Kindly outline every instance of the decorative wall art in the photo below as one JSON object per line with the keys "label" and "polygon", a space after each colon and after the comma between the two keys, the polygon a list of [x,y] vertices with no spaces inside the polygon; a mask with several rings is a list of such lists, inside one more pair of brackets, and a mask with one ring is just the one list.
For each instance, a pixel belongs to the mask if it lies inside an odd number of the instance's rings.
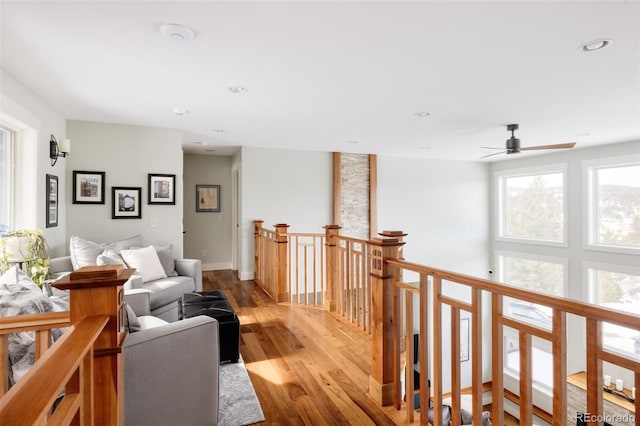
{"label": "decorative wall art", "polygon": [[46,174],[46,228],[55,227],[58,225],[58,177],[54,175]]}
{"label": "decorative wall art", "polygon": [[112,187],[112,219],[137,219],[141,218],[141,187]]}
{"label": "decorative wall art", "polygon": [[220,212],[220,185],[214,185],[198,184],[196,187],[196,212]]}
{"label": "decorative wall art", "polygon": [[89,171],[73,171],[73,204],[105,204],[105,172]]}
{"label": "decorative wall art", "polygon": [[148,204],[158,204],[175,205],[175,174],[148,174]]}

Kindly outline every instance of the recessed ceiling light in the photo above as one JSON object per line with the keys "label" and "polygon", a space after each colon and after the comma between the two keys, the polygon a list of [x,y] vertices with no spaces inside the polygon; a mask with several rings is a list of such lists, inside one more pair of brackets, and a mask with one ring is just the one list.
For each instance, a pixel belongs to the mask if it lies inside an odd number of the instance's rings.
{"label": "recessed ceiling light", "polygon": [[355,140],[349,140],[351,141],[346,141],[347,144],[356,144],[359,142]]}
{"label": "recessed ceiling light", "polygon": [[206,143],[201,141],[195,141],[191,143],[194,143],[192,144],[199,145],[206,145]]}
{"label": "recessed ceiling light", "polygon": [[188,41],[193,39],[195,34],[193,30],[189,27],[184,25],[178,24],[168,23],[170,24],[162,24],[160,27],[160,33],[164,36],[172,40],[177,41]]}
{"label": "recessed ceiling light", "polygon": [[608,39],[597,39],[599,40],[594,40],[583,44],[580,46],[580,50],[584,52],[590,52],[599,50],[604,48],[608,46],[612,43],[612,40]]}
{"label": "recessed ceiling light", "polygon": [[177,115],[185,115],[189,113],[190,112],[186,109],[181,107],[176,107],[172,109],[172,112]]}
{"label": "recessed ceiling light", "polygon": [[414,113],[414,116],[421,118],[424,118],[429,116],[431,114],[428,112],[418,112]]}
{"label": "recessed ceiling light", "polygon": [[224,129],[214,128],[215,129],[211,129],[211,132],[218,133],[222,133],[226,131]]}
{"label": "recessed ceiling light", "polygon": [[581,133],[578,133],[577,136],[580,137],[587,137],[591,136],[591,133],[585,132]]}
{"label": "recessed ceiling light", "polygon": [[432,148],[429,146],[423,146],[419,148],[422,150],[429,150]]}
{"label": "recessed ceiling light", "polygon": [[248,92],[248,89],[244,87],[240,86],[232,86],[227,89],[233,93],[240,94]]}
{"label": "recessed ceiling light", "polygon": [[206,149],[205,152],[214,152],[217,150],[213,149]]}

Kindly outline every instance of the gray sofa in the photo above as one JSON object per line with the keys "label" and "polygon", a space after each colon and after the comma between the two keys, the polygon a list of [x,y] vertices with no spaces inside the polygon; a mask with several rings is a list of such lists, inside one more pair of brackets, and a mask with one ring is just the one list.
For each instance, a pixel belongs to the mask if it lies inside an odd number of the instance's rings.
{"label": "gray sofa", "polygon": [[[199,316],[131,333],[126,338],[124,351],[125,377],[125,425],[196,425],[201,426],[217,424],[219,405],[219,372],[218,323],[215,319],[205,316]],[[138,316],[150,315],[149,292],[144,290],[132,291],[128,302]]]}
{"label": "gray sofa", "polygon": [[[144,289],[150,291],[150,314],[169,322],[174,322],[181,318],[182,298],[185,293],[196,291],[202,291],[202,268],[200,259],[173,259],[170,246],[156,248],[162,266],[166,272],[165,277],[145,282],[142,275],[134,275],[125,285],[125,300],[127,300],[127,294],[133,289]],[[143,247],[141,236],[137,235],[114,243],[99,244],[73,236],[71,238],[70,247],[71,255],[50,259],[49,275],[53,280],[79,267],[100,264],[97,259],[102,256],[108,248],[117,256],[125,249]]]}

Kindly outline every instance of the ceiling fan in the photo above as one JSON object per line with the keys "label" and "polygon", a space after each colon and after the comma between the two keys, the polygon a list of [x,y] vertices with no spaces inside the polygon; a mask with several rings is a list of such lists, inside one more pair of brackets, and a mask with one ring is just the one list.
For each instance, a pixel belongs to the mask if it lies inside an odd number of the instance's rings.
{"label": "ceiling fan", "polygon": [[556,149],[560,149],[573,148],[577,143],[573,142],[558,144],[523,147],[520,146],[520,140],[514,136],[514,132],[519,128],[519,124],[507,124],[507,130],[511,132],[511,137],[507,139],[505,148],[485,147],[480,147],[486,149],[500,149],[500,152],[489,154],[479,158],[484,158],[505,153],[510,154],[520,153],[522,151],[533,150]]}

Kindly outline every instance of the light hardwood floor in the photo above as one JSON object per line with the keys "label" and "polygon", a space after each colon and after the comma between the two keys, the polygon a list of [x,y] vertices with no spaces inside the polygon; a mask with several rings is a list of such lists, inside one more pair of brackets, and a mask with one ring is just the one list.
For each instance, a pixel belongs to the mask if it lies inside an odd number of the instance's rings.
{"label": "light hardwood floor", "polygon": [[240,349],[266,418],[266,425],[383,425],[407,424],[405,411],[396,411],[393,407],[379,407],[366,393],[371,362],[371,344],[363,333],[341,322],[328,313],[315,309],[285,306],[273,303],[253,281],[238,281],[232,271],[205,271],[203,275],[203,290],[222,289],[239,316],[241,327]]}

